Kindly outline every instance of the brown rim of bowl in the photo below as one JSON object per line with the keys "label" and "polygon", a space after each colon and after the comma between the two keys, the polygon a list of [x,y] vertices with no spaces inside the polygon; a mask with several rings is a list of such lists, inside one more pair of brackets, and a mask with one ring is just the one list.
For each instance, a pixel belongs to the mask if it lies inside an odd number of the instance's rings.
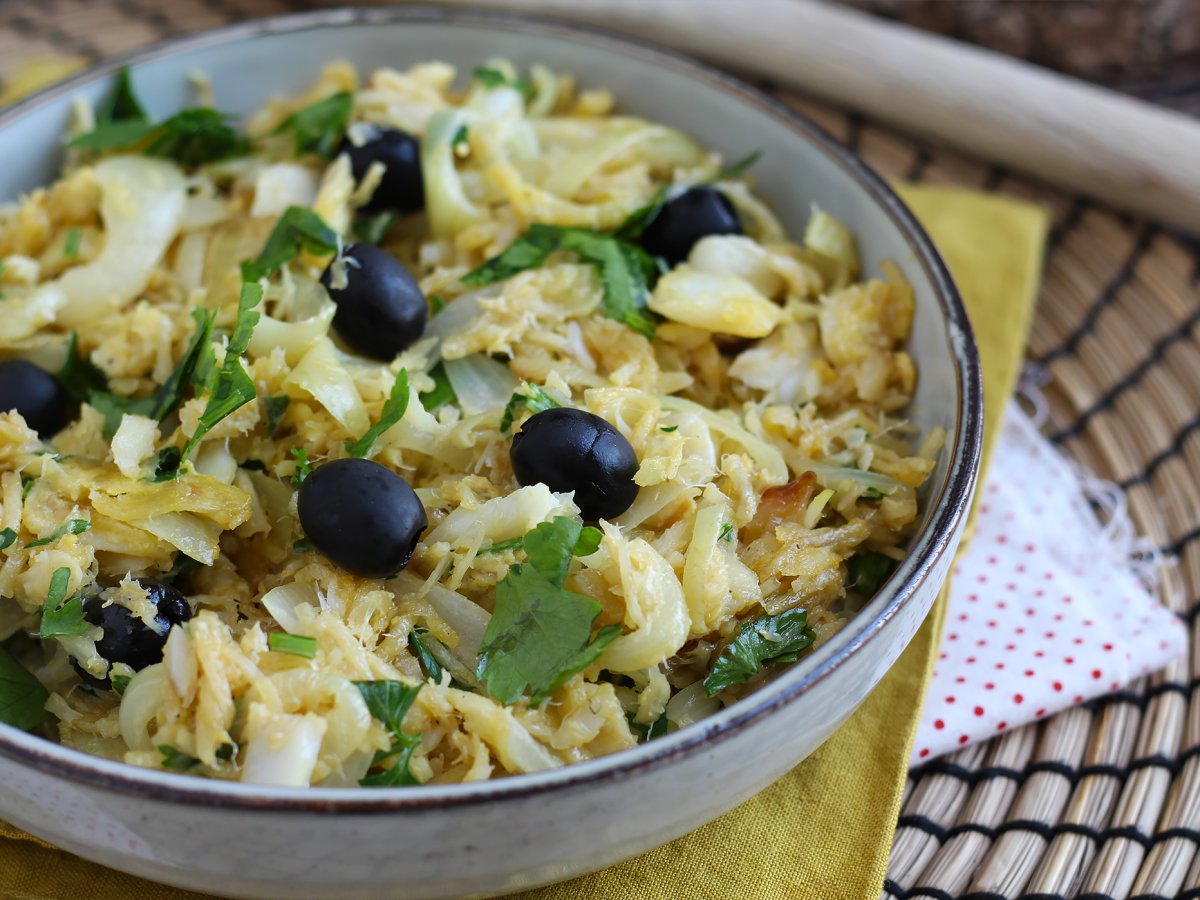
{"label": "brown rim of bowl", "polygon": [[976,345],[964,307],[947,267],[913,214],[879,176],[814,122],[721,70],[650,43],[551,19],[518,14],[407,6],[322,10],[248,21],[166,41],[106,61],[23,100],[0,115],[0,128],[7,127],[41,104],[113,74],[121,65],[135,65],[187,50],[270,35],[360,24],[396,22],[481,25],[582,43],[673,69],[753,106],[797,132],[857,181],[889,215],[934,287],[945,318],[959,389],[957,427],[949,442],[950,461],[946,481],[932,503],[935,509],[901,566],[868,607],[877,607],[873,619],[859,623],[844,645],[807,671],[803,663],[734,705],[666,737],[611,755],[549,771],[474,783],[404,788],[275,788],[203,779],[145,770],[67,748],[6,726],[0,726],[0,756],[86,786],[174,803],[250,811],[360,814],[420,811],[528,796],[582,784],[613,782],[718,742],[804,695],[811,686],[822,681],[879,632],[910,599],[943,555],[969,505],[979,465],[982,439],[982,378]]}

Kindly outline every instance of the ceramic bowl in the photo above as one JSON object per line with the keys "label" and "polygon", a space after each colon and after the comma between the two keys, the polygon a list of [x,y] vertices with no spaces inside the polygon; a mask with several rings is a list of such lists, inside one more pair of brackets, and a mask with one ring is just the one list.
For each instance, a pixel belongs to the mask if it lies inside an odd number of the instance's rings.
{"label": "ceramic bowl", "polygon": [[199,70],[210,74],[219,108],[246,114],[272,95],[299,91],[330,58],[348,58],[363,70],[440,59],[466,70],[496,55],[575,73],[584,84],[610,87],[623,110],[679,127],[733,160],[761,147],[756,182],[793,234],[800,233],[814,202],[848,224],[859,238],[867,273],[887,259],[897,262],[916,290],[916,317],[910,349],[921,373],[911,416],[921,427],[944,426],[949,439],[925,495],[923,523],[909,555],[883,590],[840,633],[776,681],[705,721],[631,750],[561,770],[482,783],[393,789],[282,789],[208,781],[130,767],[84,755],[0,725],[0,817],[69,851],[111,867],[174,885],[232,895],[279,897],[442,897],[511,891],[577,875],[637,854],[695,828],[748,798],[804,759],[848,717],[896,660],[921,623],[947,574],[971,496],[980,453],[981,379],[969,323],[944,265],[911,214],[877,176],[812,123],[729,77],[668,53],[587,31],[523,18],[428,10],[374,9],[319,12],[243,24],[166,44],[91,70],[0,115],[0,198],[10,199],[55,177],[71,102],[99,100],[118,64],[128,62],[151,113],[162,116],[190,103],[187,74]]}

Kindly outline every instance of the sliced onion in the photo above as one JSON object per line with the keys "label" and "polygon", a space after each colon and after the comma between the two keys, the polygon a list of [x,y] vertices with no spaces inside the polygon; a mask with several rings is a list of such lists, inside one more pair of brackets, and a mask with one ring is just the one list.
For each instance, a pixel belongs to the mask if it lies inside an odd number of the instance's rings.
{"label": "sliced onion", "polygon": [[301,624],[298,608],[303,605],[311,606],[315,609],[318,605],[316,591],[312,584],[299,584],[293,582],[277,586],[263,595],[260,602],[282,628],[289,633],[298,633]]}
{"label": "sliced onion", "polygon": [[430,118],[420,151],[426,202],[426,210],[433,235],[439,237],[452,235],[486,218],[486,214],[467,197],[455,165],[453,139],[463,125],[467,124],[468,114],[458,109],[444,109],[437,112]]}
{"label": "sliced onion", "polygon": [[189,557],[206,565],[212,565],[219,553],[219,540],[222,530],[219,524],[189,513],[169,512],[149,517],[137,523],[140,527],[175,547]]}
{"label": "sliced onion", "polygon": [[483,354],[472,354],[462,358],[444,361],[445,372],[461,407],[467,415],[475,415],[494,409],[503,408],[519,385],[519,381],[513,376],[504,364]]}
{"label": "sliced onion", "polygon": [[788,482],[788,470],[782,454],[775,448],[751,433],[730,418],[694,402],[674,396],[662,396],[661,401],[663,409],[680,412],[690,412],[700,417],[709,428],[741,446],[751,455],[769,485],[780,485]]}
{"label": "sliced onion", "polygon": [[262,703],[249,703],[246,733],[246,753],[241,776],[241,782],[294,787],[305,787],[309,785],[316,765],[327,725],[325,719],[310,713],[301,715],[271,712]]}
{"label": "sliced onion", "polygon": [[316,400],[352,435],[360,435],[366,431],[370,424],[367,412],[352,377],[338,361],[332,342],[327,337],[320,339],[307,351],[288,377],[284,383],[296,384]]}
{"label": "sliced onion", "polygon": [[412,594],[422,596],[458,636],[458,644],[450,650],[458,660],[473,672],[477,665],[479,648],[491,617],[486,611],[462,595],[434,583],[427,584],[424,580],[408,572],[401,572],[390,580],[397,594]]}
{"label": "sliced onion", "polygon": [[444,340],[466,330],[474,320],[483,313],[480,299],[495,294],[495,288],[486,288],[481,290],[464,294],[451,301],[435,316],[430,319],[424,333],[424,337],[435,337]]}
{"label": "sliced onion", "polygon": [[131,750],[154,750],[154,745],[148,730],[149,724],[154,721],[170,690],[164,664],[153,664],[139,672],[130,680],[123,694],[119,711],[119,723],[123,739]]}
{"label": "sliced onion", "polygon": [[666,705],[667,720],[677,728],[681,728],[706,718],[720,710],[721,705],[718,700],[705,694],[702,680],[687,686],[674,695]]}
{"label": "sliced onion", "polygon": [[177,627],[170,630],[163,653],[164,665],[170,687],[185,707],[190,705],[195,696],[198,678],[198,664],[188,632],[185,627]]}

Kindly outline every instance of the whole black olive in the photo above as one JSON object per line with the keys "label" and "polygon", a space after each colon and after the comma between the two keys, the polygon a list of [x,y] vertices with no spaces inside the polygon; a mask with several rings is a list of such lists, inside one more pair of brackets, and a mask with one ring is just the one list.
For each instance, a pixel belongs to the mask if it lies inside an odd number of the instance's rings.
{"label": "whole black olive", "polygon": [[359,458],[345,458],[326,463],[314,469],[301,485],[298,495],[298,515],[305,534],[317,549],[341,568],[358,575],[379,578],[394,574],[406,566],[428,521],[421,502],[407,482],[393,471],[375,462]]}
{"label": "whole black olive", "polygon": [[332,288],[332,262],[321,276],[321,281],[337,305],[333,324],[339,335],[355,350],[380,359],[391,360],[423,335],[428,316],[428,307],[417,283],[405,266],[388,252],[369,244],[354,244],[346,248],[338,265],[344,265],[347,284],[341,288]]}
{"label": "whole black olive", "polygon": [[[148,592],[149,599],[157,608],[153,629],[127,608],[115,603],[105,605],[100,596],[93,596],[84,601],[84,615],[87,621],[103,630],[103,635],[96,643],[97,653],[110,663],[124,663],[136,671],[161,661],[170,628],[192,619],[192,610],[185,597],[173,587],[157,581],[139,580],[138,584]],[[107,685],[107,681],[100,681],[89,676],[76,665],[76,669],[90,682]]]}
{"label": "whole black olive", "polygon": [[373,211],[388,210],[411,212],[425,208],[425,196],[420,156],[420,143],[417,138],[403,131],[390,128],[378,128],[368,140],[357,146],[347,138],[340,145],[339,152],[348,154],[355,179],[360,180],[366,175],[373,162],[383,163],[386,169],[366,208]]}
{"label": "whole black olive", "polygon": [[554,408],[537,413],[527,420],[513,439],[510,457],[517,480],[523,487],[541,482],[557,493],[574,491],[574,500],[585,520],[612,519],[629,509],[638,494],[638,487],[633,479],[639,464],[633,449],[624,436],[606,420],[589,412],[572,408]]}
{"label": "whole black olive", "polygon": [[720,191],[708,186],[694,186],[664,204],[655,216],[645,227],[640,238],[641,245],[648,253],[664,258],[672,267],[686,259],[692,248],[703,236],[724,234],[742,234],[742,227],[737,212],[730,200]]}
{"label": "whole black olive", "polygon": [[16,411],[22,415],[28,425],[44,438],[49,438],[59,431],[71,420],[73,409],[69,395],[53,376],[32,363],[24,360],[11,360],[0,363],[0,411]]}

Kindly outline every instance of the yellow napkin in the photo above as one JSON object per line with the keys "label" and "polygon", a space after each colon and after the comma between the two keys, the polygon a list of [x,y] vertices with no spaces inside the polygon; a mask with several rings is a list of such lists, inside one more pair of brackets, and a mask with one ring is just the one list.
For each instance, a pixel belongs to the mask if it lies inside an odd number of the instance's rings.
{"label": "yellow napkin", "polygon": [[[657,850],[593,874],[520,895],[531,900],[726,898],[734,885],[739,894],[761,900],[875,900],[880,894],[921,703],[939,641],[945,604],[940,600],[906,652],[857,712],[824,745],[789,774],[751,800],[713,822]],[[938,244],[962,292],[979,344],[985,387],[985,457],[999,427],[999,416],[1018,376],[1039,278],[1048,217],[1041,208],[1016,200],[960,189],[902,185],[899,191]],[[0,823],[0,895],[40,900],[73,900],[81,896],[127,900],[173,900],[200,896],[106,870]],[[43,81],[27,77],[25,91],[61,77],[71,68],[43,60]]]}

